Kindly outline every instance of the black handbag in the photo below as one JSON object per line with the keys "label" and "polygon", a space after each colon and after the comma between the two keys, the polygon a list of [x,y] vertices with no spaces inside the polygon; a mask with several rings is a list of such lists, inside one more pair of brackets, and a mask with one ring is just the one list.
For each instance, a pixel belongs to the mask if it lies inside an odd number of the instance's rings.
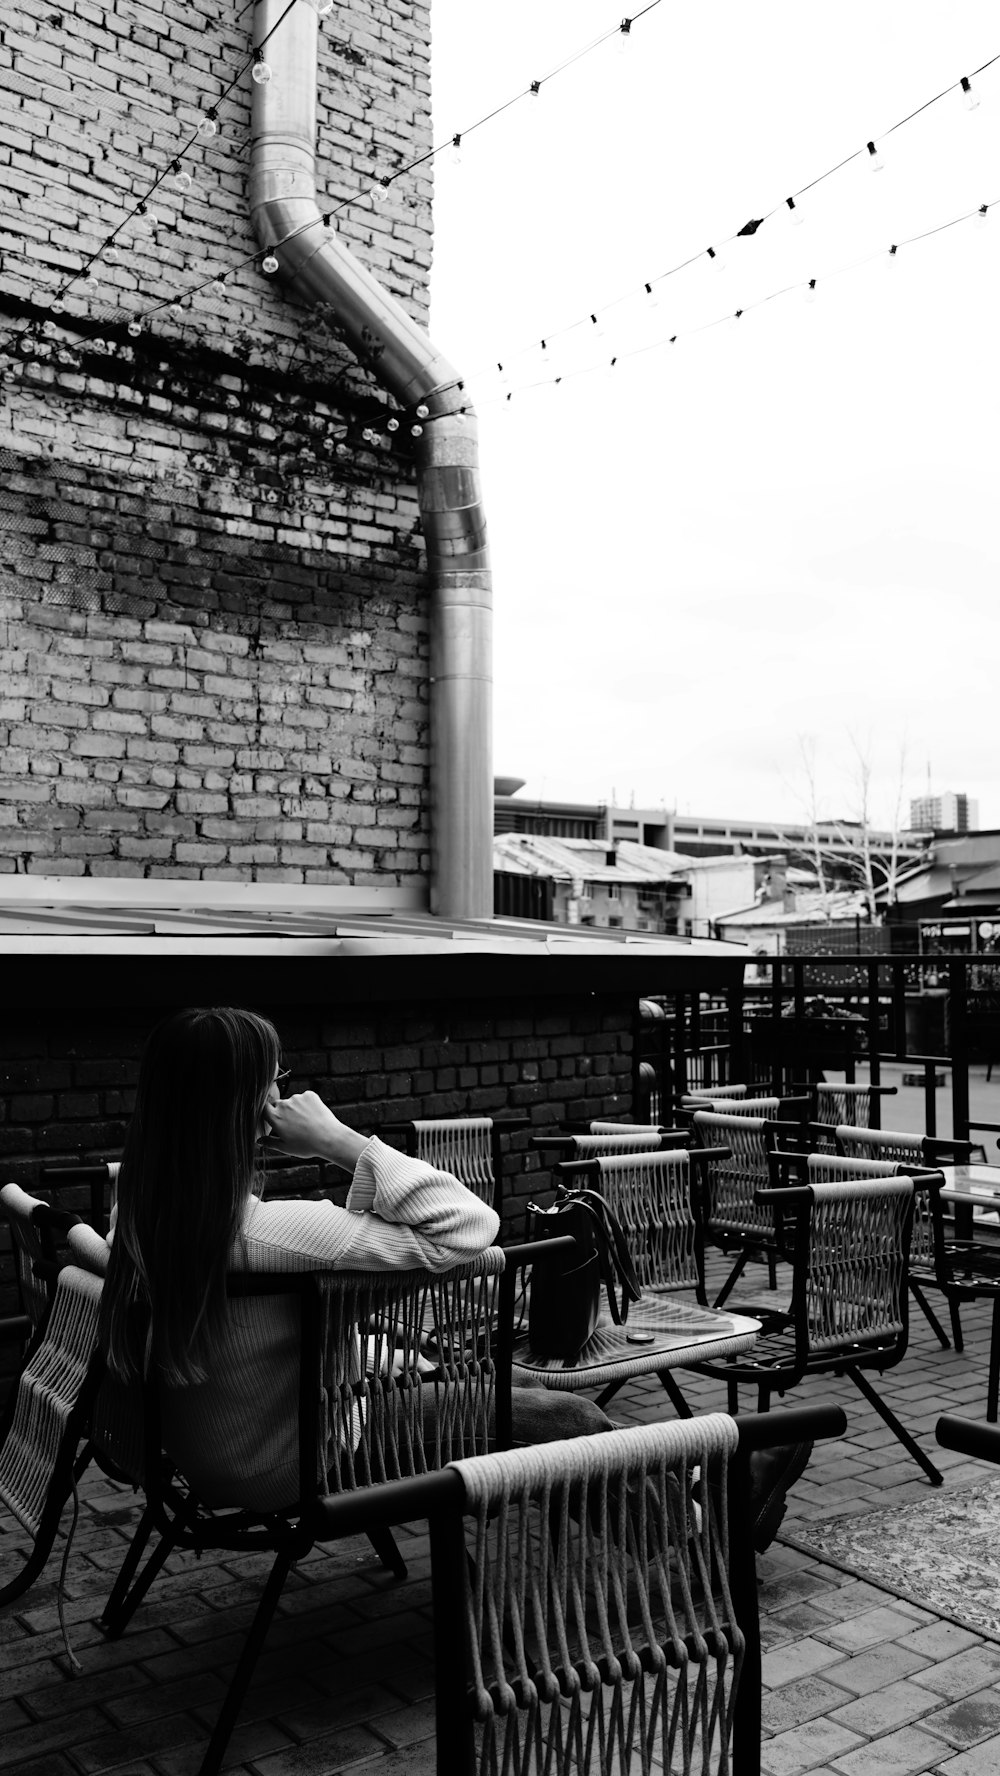
{"label": "black handbag", "polygon": [[528,1239],[539,1240],[572,1234],[577,1243],[575,1251],[563,1251],[537,1258],[532,1266],[529,1308],[529,1347],[532,1355],[574,1363],[595,1330],[600,1312],[602,1285],[606,1288],[611,1316],[616,1325],[625,1323],[630,1303],[639,1299],[641,1291],[621,1225],[602,1197],[594,1191],[557,1186],[555,1203],[547,1210],[528,1203]]}

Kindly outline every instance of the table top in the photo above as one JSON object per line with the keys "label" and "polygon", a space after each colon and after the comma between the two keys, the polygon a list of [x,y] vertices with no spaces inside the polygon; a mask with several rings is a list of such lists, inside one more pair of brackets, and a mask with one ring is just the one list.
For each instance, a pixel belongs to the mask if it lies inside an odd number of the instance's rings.
{"label": "table top", "polygon": [[[649,1292],[631,1306],[625,1326],[614,1325],[605,1300],[597,1329],[576,1362],[535,1357],[530,1351],[526,1331],[514,1340],[513,1371],[556,1390],[573,1391],[702,1361],[719,1359],[749,1349],[760,1332],[760,1321],[746,1316],[706,1307],[674,1294]],[[650,1342],[629,1342],[638,1334],[649,1336]]]}
{"label": "table top", "polygon": [[940,1193],[942,1200],[958,1205],[967,1205],[985,1204],[995,1209],[1000,1208],[1000,1166],[980,1164],[937,1167],[945,1181]]}

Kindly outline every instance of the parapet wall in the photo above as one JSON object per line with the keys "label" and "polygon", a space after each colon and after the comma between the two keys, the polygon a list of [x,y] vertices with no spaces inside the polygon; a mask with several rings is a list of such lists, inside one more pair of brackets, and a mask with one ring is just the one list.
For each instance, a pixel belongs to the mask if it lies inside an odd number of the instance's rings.
{"label": "parapet wall", "polygon": [[[294,307],[262,269],[247,217],[250,17],[221,0],[76,2],[71,13],[14,0],[0,28],[0,473],[0,872],[425,885],[428,873],[428,610],[407,423],[391,434],[380,383],[339,341],[336,316]],[[320,30],[320,192],[347,244],[419,321],[426,323],[431,240],[429,169],[399,178],[378,207],[361,193],[430,146],[427,0],[395,0],[394,5],[339,5]],[[115,242],[53,312],[52,298],[113,234]],[[217,108],[219,133],[188,148],[207,109]],[[137,198],[167,169],[142,218],[129,218]],[[170,169],[176,156],[193,183],[183,192]]]}

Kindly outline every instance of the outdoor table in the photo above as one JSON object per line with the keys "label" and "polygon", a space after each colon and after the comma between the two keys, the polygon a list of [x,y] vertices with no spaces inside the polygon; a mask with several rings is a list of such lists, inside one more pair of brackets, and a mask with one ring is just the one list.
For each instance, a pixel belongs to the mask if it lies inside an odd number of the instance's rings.
{"label": "outdoor table", "polygon": [[614,1325],[605,1300],[596,1330],[575,1363],[532,1355],[526,1329],[514,1335],[512,1373],[564,1392],[606,1386],[616,1382],[742,1352],[752,1345],[762,1329],[759,1320],[703,1306],[669,1294],[649,1291],[631,1307],[625,1325]]}
{"label": "outdoor table", "polygon": [[1000,1222],[1000,1166],[984,1164],[936,1166],[944,1181],[940,1194],[941,1200],[954,1206],[956,1235],[960,1238],[969,1239],[974,1237],[973,1222],[995,1218]]}

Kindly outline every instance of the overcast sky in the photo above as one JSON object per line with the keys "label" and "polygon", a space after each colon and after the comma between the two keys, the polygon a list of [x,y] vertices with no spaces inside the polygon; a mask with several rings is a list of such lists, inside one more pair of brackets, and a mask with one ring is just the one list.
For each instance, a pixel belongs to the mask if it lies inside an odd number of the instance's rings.
{"label": "overcast sky", "polygon": [[[883,171],[871,171],[867,151],[797,200],[803,223],[793,229],[783,201],[1000,51],[1000,14],[982,0],[765,0],[666,0],[635,21],[627,54],[609,42],[549,81],[543,76],[622,18],[612,0],[432,0],[435,142],[447,138],[542,78],[542,91],[465,136],[460,167],[437,157],[432,333],[476,398],[495,578],[496,770],[527,778],[526,795],[626,801],[736,817],[802,817],[810,811],[803,751],[814,756],[819,814],[855,813],[858,753],[872,763],[875,819],[891,819],[905,751],[904,794],[959,789],[979,798],[982,825],[1000,825],[995,733],[1000,626],[998,343],[1000,208],[889,255],[889,246],[1000,199],[1000,62],[972,83],[982,102],[970,113],[952,92],[878,145]],[[778,206],[754,236],[720,243]],[[664,280],[661,274],[696,253],[698,263]],[[655,311],[641,287],[659,278]],[[702,249],[720,246],[721,269]]]}

